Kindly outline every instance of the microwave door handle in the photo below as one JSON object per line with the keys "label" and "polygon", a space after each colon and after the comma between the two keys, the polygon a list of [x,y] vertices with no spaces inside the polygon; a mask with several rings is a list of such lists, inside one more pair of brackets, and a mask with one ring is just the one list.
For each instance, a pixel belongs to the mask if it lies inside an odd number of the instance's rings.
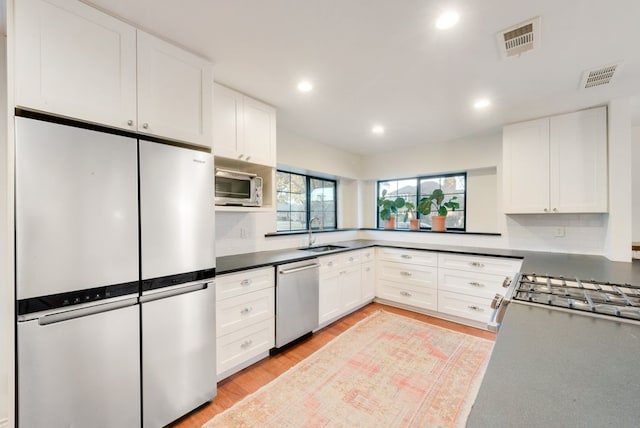
{"label": "microwave door handle", "polygon": [[217,167],[215,175],[219,177],[230,178],[249,180],[249,179],[257,176],[256,174],[230,170],[218,168]]}

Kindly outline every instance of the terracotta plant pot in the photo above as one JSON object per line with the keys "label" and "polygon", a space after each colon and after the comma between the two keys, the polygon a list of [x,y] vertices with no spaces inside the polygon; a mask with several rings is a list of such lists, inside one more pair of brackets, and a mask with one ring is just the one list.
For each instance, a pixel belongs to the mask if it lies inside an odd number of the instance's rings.
{"label": "terracotta plant pot", "polygon": [[419,230],[419,219],[415,218],[413,218],[409,220],[410,222],[410,230]]}
{"label": "terracotta plant pot", "polygon": [[391,216],[385,221],[385,225],[384,228],[387,229],[395,229],[395,220],[396,220],[395,216]]}
{"label": "terracotta plant pot", "polygon": [[446,216],[432,216],[432,231],[435,231],[442,232],[446,230]]}

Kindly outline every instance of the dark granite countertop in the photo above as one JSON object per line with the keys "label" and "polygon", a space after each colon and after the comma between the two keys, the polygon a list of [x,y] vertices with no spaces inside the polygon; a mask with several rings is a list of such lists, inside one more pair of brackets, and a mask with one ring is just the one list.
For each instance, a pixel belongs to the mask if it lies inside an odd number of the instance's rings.
{"label": "dark granite countertop", "polygon": [[620,283],[627,283],[640,284],[640,263],[636,262],[632,263],[613,262],[601,256],[525,251],[503,249],[426,244],[393,242],[370,240],[351,240],[331,243],[346,247],[345,249],[319,253],[297,249],[290,249],[258,252],[221,257],[217,257],[216,274],[223,274],[261,267],[281,264],[308,259],[324,255],[332,254],[375,246],[477,255],[507,257],[523,259],[522,272],[554,275]]}
{"label": "dark granite countertop", "polygon": [[508,308],[487,369],[467,423],[467,428],[556,427],[637,427],[640,420],[640,408],[636,400],[640,395],[640,372],[637,368],[637,357],[640,353],[640,325],[599,318],[575,312],[568,312],[513,302]]}

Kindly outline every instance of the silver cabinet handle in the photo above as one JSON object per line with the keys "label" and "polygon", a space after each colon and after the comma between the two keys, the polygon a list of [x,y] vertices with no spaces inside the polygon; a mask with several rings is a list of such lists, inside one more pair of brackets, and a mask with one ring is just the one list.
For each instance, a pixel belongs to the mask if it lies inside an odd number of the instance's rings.
{"label": "silver cabinet handle", "polygon": [[558,212],[557,208],[553,208],[553,212]]}
{"label": "silver cabinet handle", "polygon": [[410,277],[412,276],[412,273],[410,272],[405,271],[401,271],[400,274],[401,276]]}
{"label": "silver cabinet handle", "polygon": [[251,284],[251,280],[249,279],[245,279],[240,282],[241,287],[242,286],[247,286]]}
{"label": "silver cabinet handle", "polygon": [[548,212],[548,209],[546,208],[544,208],[544,212]]}
{"label": "silver cabinet handle", "polygon": [[401,295],[406,297],[410,297],[412,296],[411,293],[409,293],[405,291],[401,291],[400,293]]}
{"label": "silver cabinet handle", "polygon": [[133,120],[128,120],[127,123],[128,126],[133,126],[133,122],[134,124]]}
{"label": "silver cabinet handle", "polygon": [[149,128],[149,124],[147,123],[143,123],[143,127],[144,129],[148,129]]}
{"label": "silver cabinet handle", "polygon": [[240,154],[238,157],[238,159],[243,159],[244,155],[245,154]]}
{"label": "silver cabinet handle", "polygon": [[491,303],[490,306],[493,309],[498,309],[501,305],[505,297],[499,294],[496,294]]}
{"label": "silver cabinet handle", "polygon": [[412,259],[412,256],[411,255],[403,254],[402,253],[401,258],[406,259]]}
{"label": "silver cabinet handle", "polygon": [[254,309],[251,307],[247,307],[243,308],[240,312],[240,314],[244,315],[249,313]]}
{"label": "silver cabinet handle", "polygon": [[484,287],[484,284],[478,282],[472,281],[473,282],[469,282],[469,285],[476,287]]}
{"label": "silver cabinet handle", "polygon": [[468,308],[475,311],[483,311],[483,309],[475,305],[469,305]]}
{"label": "silver cabinet handle", "polygon": [[245,160],[248,161],[250,160],[251,156],[247,156]]}
{"label": "silver cabinet handle", "polygon": [[351,262],[355,261],[354,260],[354,257],[350,257],[349,260]]}
{"label": "silver cabinet handle", "polygon": [[469,265],[473,267],[477,267],[482,268],[485,266],[483,263],[474,261],[475,262],[469,262]]}
{"label": "silver cabinet handle", "polygon": [[334,261],[329,261],[328,263],[327,261],[327,266],[331,267],[331,265],[332,267],[334,263],[332,262]]}
{"label": "silver cabinet handle", "polygon": [[367,272],[371,271],[371,269],[372,268],[368,267],[364,270]]}
{"label": "silver cabinet handle", "polygon": [[246,348],[250,346],[253,342],[253,341],[249,339],[250,340],[246,340],[240,344],[241,348]]}
{"label": "silver cabinet handle", "polygon": [[511,278],[507,276],[504,280],[502,284],[503,289],[504,288],[508,288],[510,286],[511,282]]}
{"label": "silver cabinet handle", "polygon": [[347,271],[342,271],[338,274],[343,275],[347,273]]}

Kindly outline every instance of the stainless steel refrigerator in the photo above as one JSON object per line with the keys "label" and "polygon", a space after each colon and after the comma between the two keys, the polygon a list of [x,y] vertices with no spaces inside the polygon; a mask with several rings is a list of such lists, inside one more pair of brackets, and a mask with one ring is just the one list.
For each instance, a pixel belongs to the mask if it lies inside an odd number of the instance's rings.
{"label": "stainless steel refrigerator", "polygon": [[213,168],[211,155],[204,152],[25,117],[16,117],[16,268],[18,425],[22,427],[58,426],[127,427],[165,425],[197,406],[215,397],[215,304],[213,278],[215,272],[213,213]]}

